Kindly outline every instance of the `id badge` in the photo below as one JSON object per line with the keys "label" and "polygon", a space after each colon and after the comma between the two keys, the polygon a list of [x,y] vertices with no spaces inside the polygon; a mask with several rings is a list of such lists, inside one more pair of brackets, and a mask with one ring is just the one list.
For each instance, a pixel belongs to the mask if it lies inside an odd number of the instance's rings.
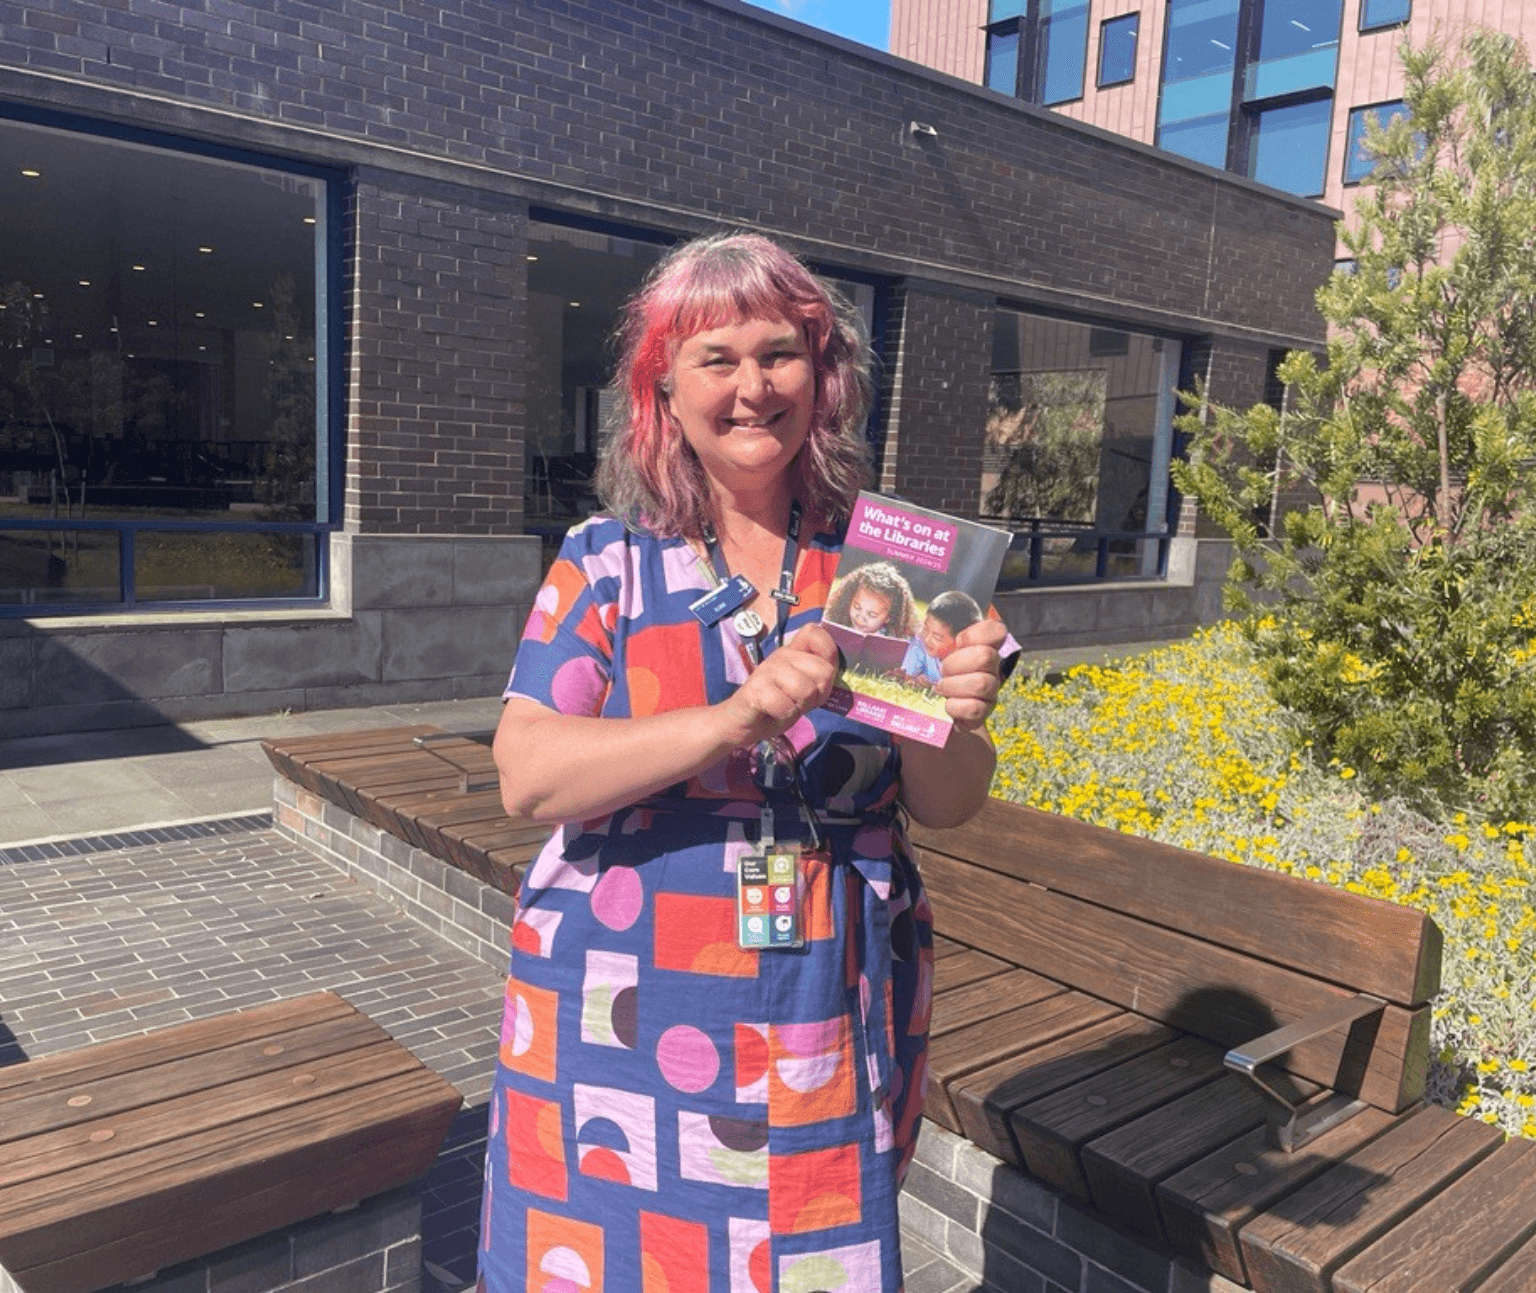
{"label": "id badge", "polygon": [[737,868],[738,892],[738,944],[744,950],[798,949],[804,945],[800,908],[800,874],[798,845],[776,845],[764,852],[746,854],[740,857]]}

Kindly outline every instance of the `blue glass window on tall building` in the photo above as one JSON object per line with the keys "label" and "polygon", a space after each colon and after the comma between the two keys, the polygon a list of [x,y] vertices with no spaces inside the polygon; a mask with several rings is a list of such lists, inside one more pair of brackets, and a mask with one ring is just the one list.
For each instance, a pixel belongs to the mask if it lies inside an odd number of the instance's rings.
{"label": "blue glass window on tall building", "polygon": [[1261,109],[1252,113],[1248,174],[1257,181],[1302,196],[1318,196],[1324,191],[1328,137],[1331,117],[1331,99],[1323,98],[1305,102]]}
{"label": "blue glass window on tall building", "polygon": [[1232,108],[1240,0],[1170,0],[1156,143],[1160,147],[1214,167],[1225,167]]}
{"label": "blue glass window on tall building", "polygon": [[1012,96],[1017,94],[1020,34],[1016,26],[1011,28],[988,33],[986,52],[986,66],[985,83],[988,88]]}
{"label": "blue glass window on tall building", "polygon": [[1408,21],[1411,15],[1411,0],[1362,0],[1360,9],[1359,30],[1365,32],[1387,27],[1399,25]]}
{"label": "blue glass window on tall building", "polygon": [[1128,83],[1134,81],[1139,27],[1139,14],[1133,13],[1106,20],[1101,24],[1097,83],[1100,88]]}
{"label": "blue glass window on tall building", "polygon": [[1088,28],[1088,0],[1039,0],[1038,103],[1048,106],[1080,98],[1083,92]]}
{"label": "blue glass window on tall building", "polygon": [[1331,88],[1335,85],[1342,15],[1342,0],[1266,0],[1261,9],[1256,60],[1246,70],[1243,99],[1250,104]]}
{"label": "blue glass window on tall building", "polygon": [[1406,105],[1400,100],[1375,105],[1355,108],[1350,111],[1347,133],[1343,177],[1346,184],[1360,183],[1369,178],[1375,166],[1375,159],[1365,151],[1367,120],[1373,116],[1378,125],[1384,128],[1400,117],[1407,115]]}

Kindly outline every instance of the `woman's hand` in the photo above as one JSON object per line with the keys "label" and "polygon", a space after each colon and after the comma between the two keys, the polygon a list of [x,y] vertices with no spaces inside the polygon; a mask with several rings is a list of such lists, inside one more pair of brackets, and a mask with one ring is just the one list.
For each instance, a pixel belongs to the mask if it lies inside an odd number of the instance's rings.
{"label": "woman's hand", "polygon": [[995,766],[995,755],[985,723],[995,707],[1001,684],[1000,646],[1006,641],[1006,627],[997,620],[982,620],[958,634],[957,646],[942,662],[942,677],[936,690],[946,698],[946,711],[954,725],[943,748],[908,740],[902,742],[901,800],[914,820],[928,827],[943,828],[959,825],[975,814],[986,800]]}
{"label": "woman's hand", "polygon": [[724,743],[731,749],[749,748],[786,730],[803,715],[827,702],[839,668],[839,653],[834,639],[819,625],[807,625],[787,640],[782,646],[765,657],[733,695],[715,708],[722,721]]}
{"label": "woman's hand", "polygon": [[942,677],[936,690],[946,698],[946,713],[956,727],[964,731],[972,731],[984,725],[994,709],[1001,686],[1001,659],[999,649],[1006,639],[1006,626],[998,620],[984,619],[964,629],[958,636],[956,648],[941,662]]}

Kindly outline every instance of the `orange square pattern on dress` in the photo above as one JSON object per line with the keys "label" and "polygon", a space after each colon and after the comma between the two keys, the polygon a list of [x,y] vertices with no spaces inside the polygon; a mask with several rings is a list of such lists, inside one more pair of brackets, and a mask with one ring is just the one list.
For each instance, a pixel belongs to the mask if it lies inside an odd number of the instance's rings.
{"label": "orange square pattern on dress", "polygon": [[769,1025],[769,1123],[774,1127],[802,1126],[850,1115],[856,1110],[855,1071],[851,1022],[846,1015],[821,1022]]}
{"label": "orange square pattern on dress", "polygon": [[589,589],[584,572],[574,562],[558,558],[552,565],[530,615],[525,634],[542,643],[553,642],[559,624],[566,619],[579,597]]}
{"label": "orange square pattern on dress", "polygon": [[560,1103],[541,1099],[508,1089],[506,1107],[509,1180],[512,1185],[550,1199],[565,1201],[569,1195]]}
{"label": "orange square pattern on dress", "polygon": [[759,972],[757,954],[740,949],[736,943],[736,905],[733,899],[660,892],[654,897],[654,963],[657,968],[736,978],[755,978]]}
{"label": "orange square pattern on dress", "polygon": [[527,1270],[525,1287],[528,1293],[602,1293],[604,1281],[603,1229],[599,1226],[551,1215],[530,1207],[527,1212]]}
{"label": "orange square pattern on dress", "polygon": [[708,1227],[704,1224],[689,1222],[672,1216],[641,1211],[639,1217],[642,1293],[709,1293]]}
{"label": "orange square pattern on dress", "polygon": [[631,716],[637,717],[674,709],[701,706],[708,703],[699,624],[695,623],[658,624],[640,629],[629,636],[625,660],[625,674],[629,695]]}
{"label": "orange square pattern on dress", "polygon": [[826,1149],[787,1155],[769,1155],[769,1221],[773,1234],[798,1234],[858,1223],[862,1217],[860,1156],[857,1142]]}
{"label": "orange square pattern on dress", "polygon": [[499,1050],[501,1062],[512,1070],[552,1084],[556,1080],[558,993],[530,985],[509,977],[506,988],[503,1020]]}

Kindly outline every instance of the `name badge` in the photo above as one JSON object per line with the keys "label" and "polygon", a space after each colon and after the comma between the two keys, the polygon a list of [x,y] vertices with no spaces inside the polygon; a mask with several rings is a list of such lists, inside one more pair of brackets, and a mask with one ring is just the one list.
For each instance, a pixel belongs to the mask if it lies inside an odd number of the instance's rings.
{"label": "name badge", "polygon": [[742,608],[757,592],[745,575],[737,574],[723,584],[697,598],[689,607],[690,613],[708,627],[712,627]]}

